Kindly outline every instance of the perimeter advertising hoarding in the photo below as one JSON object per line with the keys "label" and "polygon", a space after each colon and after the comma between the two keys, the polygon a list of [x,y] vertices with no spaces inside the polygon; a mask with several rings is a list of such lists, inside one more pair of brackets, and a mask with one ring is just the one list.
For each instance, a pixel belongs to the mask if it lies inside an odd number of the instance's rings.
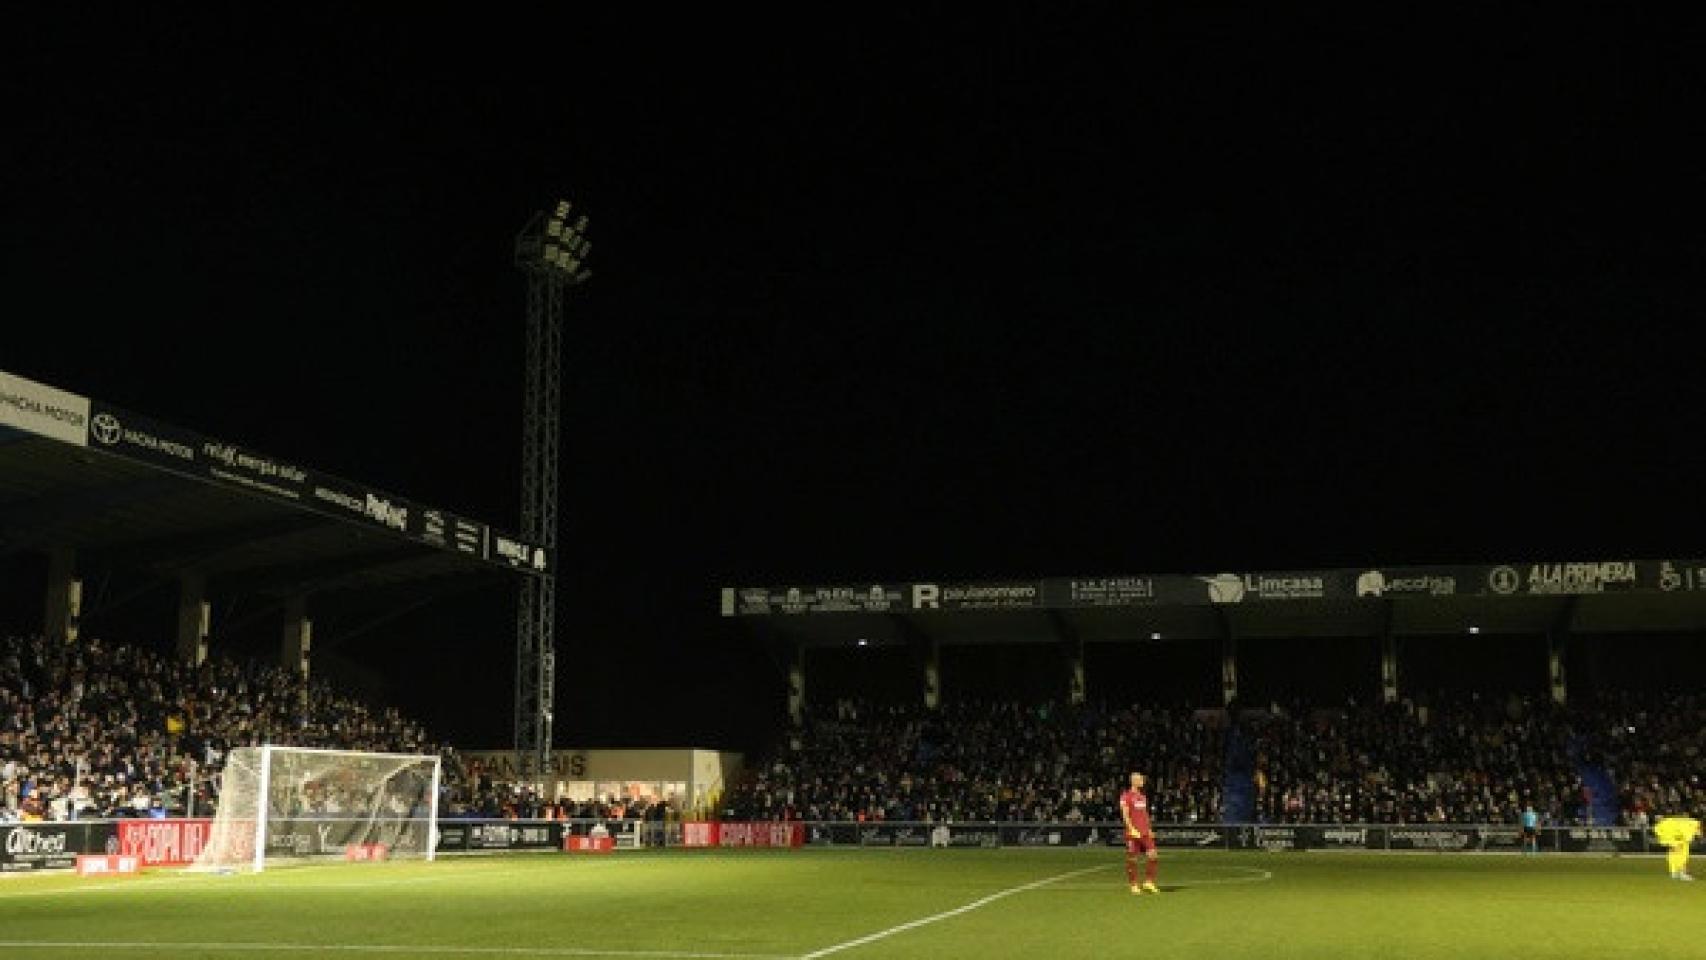
{"label": "perimeter advertising hoarding", "polygon": [[499,820],[442,820],[438,821],[438,835],[435,850],[443,852],[561,849],[566,826],[559,821]]}
{"label": "perimeter advertising hoarding", "polygon": [[77,854],[110,854],[118,852],[116,825],[113,821],[63,821],[0,825],[0,871],[5,873],[75,868]]}
{"label": "perimeter advertising hoarding", "polygon": [[722,616],[795,615],[829,613],[919,613],[974,610],[1135,608],[1329,601],[1368,601],[1448,597],[1577,596],[1624,592],[1706,591],[1706,560],[1611,560],[1595,561],[1419,567],[1385,567],[1177,575],[1054,578],[1041,580],[964,583],[931,582],[724,588],[721,597]]}
{"label": "perimeter advertising hoarding", "polygon": [[[1164,848],[1283,851],[1328,850],[1405,850],[1447,852],[1520,851],[1520,831],[1513,825],[1418,824],[1414,825],[1323,824],[1220,825],[1216,824],[1159,824],[1154,827],[1157,844]],[[1124,848],[1123,830],[1118,823],[986,823],[940,824],[901,822],[808,822],[804,840],[814,846],[924,847],[939,846]],[[1589,853],[1636,853],[1659,849],[1644,830],[1618,827],[1549,827],[1540,829],[1540,850],[1550,852]],[[1695,843],[1696,851],[1706,849],[1706,839]]]}
{"label": "perimeter advertising hoarding", "polygon": [[550,570],[549,555],[543,548],[491,530],[487,525],[275,457],[188,430],[93,399],[88,402],[88,443],[95,449],[199,479],[260,494],[477,559],[537,574]]}

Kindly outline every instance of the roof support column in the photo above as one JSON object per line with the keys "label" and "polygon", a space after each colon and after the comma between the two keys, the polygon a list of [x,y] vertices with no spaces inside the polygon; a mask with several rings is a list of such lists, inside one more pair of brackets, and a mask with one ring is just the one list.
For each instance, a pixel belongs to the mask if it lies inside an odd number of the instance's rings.
{"label": "roof support column", "polygon": [[1554,703],[1561,706],[1567,702],[1567,682],[1565,656],[1576,604],[1576,597],[1571,595],[1547,632],[1548,664],[1548,685],[1551,698]]}
{"label": "roof support column", "polygon": [[310,656],[312,636],[312,622],[307,612],[307,602],[305,597],[295,597],[285,604],[280,653],[280,665],[298,679],[305,681],[310,677]]}
{"label": "roof support column", "polygon": [[48,579],[44,603],[44,635],[51,641],[71,643],[78,639],[82,601],[82,581],[75,575],[76,555],[71,547],[55,547],[48,552]]}
{"label": "roof support column", "polygon": [[180,576],[176,652],[179,660],[192,666],[200,666],[206,661],[209,650],[209,637],[211,621],[211,607],[206,598],[206,577],[201,573],[185,572]]}
{"label": "roof support column", "polygon": [[1084,648],[1082,637],[1073,625],[1057,610],[1049,610],[1049,617],[1059,639],[1065,659],[1067,690],[1067,702],[1072,705],[1082,705],[1086,700],[1086,682]]}
{"label": "roof support column", "polygon": [[788,710],[791,723],[796,727],[803,726],[806,706],[806,647],[804,643],[795,645],[793,657],[788,668]]}
{"label": "roof support column", "polygon": [[928,637],[926,641],[923,666],[924,682],[924,704],[927,710],[934,711],[940,707],[941,699],[940,654],[940,643],[933,637]]}
{"label": "roof support column", "polygon": [[1217,607],[1216,612],[1221,627],[1222,637],[1221,664],[1221,684],[1223,696],[1223,705],[1230,706],[1238,699],[1237,641],[1230,620],[1224,610]]}
{"label": "roof support column", "polygon": [[1398,647],[1393,626],[1393,601],[1386,601],[1384,622],[1381,639],[1380,664],[1380,677],[1382,701],[1388,704],[1396,703],[1399,698],[1399,680]]}

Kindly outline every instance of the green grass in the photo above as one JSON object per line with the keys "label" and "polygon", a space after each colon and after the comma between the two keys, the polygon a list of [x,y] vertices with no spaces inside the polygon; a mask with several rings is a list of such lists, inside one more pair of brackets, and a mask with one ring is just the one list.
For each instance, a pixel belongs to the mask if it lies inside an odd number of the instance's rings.
{"label": "green grass", "polygon": [[[101,957],[262,958],[279,957],[601,957],[661,960],[669,956],[895,958],[1327,958],[1533,957],[1652,958],[1706,957],[1706,885],[1671,882],[1659,858],[1176,852],[1162,860],[1162,896],[1132,896],[1125,887],[1118,852],[1093,850],[811,850],[733,852],[629,853],[597,858],[544,855],[387,864],[316,865],[232,877],[160,872],[138,877],[82,880],[66,875],[9,877],[0,882],[0,955],[36,958]],[[987,899],[1052,877],[1054,882]]]}

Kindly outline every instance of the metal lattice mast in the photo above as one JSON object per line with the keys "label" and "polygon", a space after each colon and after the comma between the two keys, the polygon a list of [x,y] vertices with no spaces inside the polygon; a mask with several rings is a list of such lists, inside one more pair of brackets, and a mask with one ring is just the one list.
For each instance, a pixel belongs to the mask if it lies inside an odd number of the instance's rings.
{"label": "metal lattice mast", "polygon": [[[515,260],[528,282],[520,534],[553,555],[557,544],[557,510],[561,420],[562,331],[566,289],[589,278],[583,264],[591,245],[585,238],[587,217],[568,222],[569,203],[559,202],[551,213],[537,212],[515,240]],[[519,771],[545,775],[553,745],[555,654],[555,562],[543,575],[523,577],[518,604],[514,742]]]}

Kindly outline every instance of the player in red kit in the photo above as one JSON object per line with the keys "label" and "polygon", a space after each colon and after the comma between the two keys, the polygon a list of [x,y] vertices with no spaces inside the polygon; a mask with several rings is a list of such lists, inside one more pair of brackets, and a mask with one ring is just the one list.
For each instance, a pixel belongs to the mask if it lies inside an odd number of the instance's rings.
{"label": "player in red kit", "polygon": [[[1126,872],[1132,894],[1151,893],[1156,895],[1160,892],[1156,884],[1158,854],[1150,820],[1147,800],[1143,790],[1147,779],[1142,773],[1134,772],[1130,778],[1130,788],[1120,796],[1120,805],[1126,832]],[[1140,853],[1147,858],[1145,880],[1139,884],[1137,863]]]}

